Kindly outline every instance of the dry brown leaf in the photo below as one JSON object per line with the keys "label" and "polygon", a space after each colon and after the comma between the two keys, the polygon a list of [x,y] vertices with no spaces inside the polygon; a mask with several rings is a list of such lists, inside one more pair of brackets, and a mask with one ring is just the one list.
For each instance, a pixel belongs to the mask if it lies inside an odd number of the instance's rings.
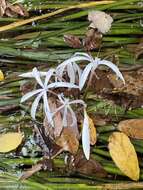
{"label": "dry brown leaf", "polygon": [[0,135],[0,152],[5,153],[13,150],[17,148],[21,143],[23,138],[23,134],[21,133],[13,132],[15,133],[8,133]]}
{"label": "dry brown leaf", "polygon": [[117,80],[116,76],[112,74],[109,74],[108,77],[112,85],[115,87],[116,91],[123,92],[137,96],[141,95],[142,93],[143,95],[143,90],[142,86],[143,82],[143,73],[138,74],[136,71],[136,73],[130,72],[132,73],[127,72],[129,73],[123,73],[125,81],[126,81],[125,85],[120,82],[122,81],[118,80]]}
{"label": "dry brown leaf", "polygon": [[2,17],[4,15],[11,17],[18,15],[23,16],[27,16],[29,15],[25,8],[20,4],[16,4],[12,5],[12,4],[5,0],[0,0],[0,16]]}
{"label": "dry brown leaf", "polygon": [[90,28],[87,32],[84,40],[83,41],[83,45],[86,51],[89,51],[100,47],[101,46],[102,38],[102,34],[94,29]]}
{"label": "dry brown leaf", "polygon": [[65,36],[64,34],[64,40],[70,47],[77,48],[81,48],[82,44],[80,39],[76,36],[70,34],[66,34]]}
{"label": "dry brown leaf", "polygon": [[79,142],[74,131],[74,128],[72,127],[64,127],[60,137],[56,139],[56,144],[60,146],[65,151],[67,151],[73,154],[75,154],[77,151],[79,146]]}
{"label": "dry brown leaf", "polygon": [[5,13],[6,8],[6,4],[5,0],[0,0],[0,16],[2,17]]}
{"label": "dry brown leaf", "polygon": [[124,174],[133,180],[137,181],[139,179],[139,175],[140,171],[139,166],[137,155],[135,151],[134,147],[131,143],[129,138],[124,133],[118,132],[113,132],[111,136],[109,138],[109,144],[108,146],[110,154],[112,158],[115,163]]}
{"label": "dry brown leaf", "polygon": [[75,156],[74,159],[69,159],[68,168],[69,166],[69,171],[76,172],[87,175],[93,175],[99,177],[106,177],[107,175],[107,173],[99,162],[92,158],[92,157],[88,160],[86,159],[84,153],[83,155],[83,151],[79,151]]}
{"label": "dry brown leaf", "polygon": [[89,122],[90,136],[90,144],[93,145],[96,143],[97,139],[96,128],[95,128],[93,120],[89,117]]}
{"label": "dry brown leaf", "polygon": [[107,124],[107,120],[106,122],[107,118],[103,118],[102,116],[98,115],[95,116],[95,114],[93,118],[92,116],[92,119],[95,125],[99,126],[103,126]]}
{"label": "dry brown leaf", "polygon": [[29,16],[29,14],[24,7],[20,4],[16,4],[12,5],[12,4],[7,2],[7,7],[5,13],[7,16],[12,17],[16,15],[25,16]]}
{"label": "dry brown leaf", "polygon": [[118,125],[118,129],[123,132],[128,136],[132,137],[133,138],[139,139],[143,139],[143,119],[129,119],[131,120],[127,120],[121,121]]}

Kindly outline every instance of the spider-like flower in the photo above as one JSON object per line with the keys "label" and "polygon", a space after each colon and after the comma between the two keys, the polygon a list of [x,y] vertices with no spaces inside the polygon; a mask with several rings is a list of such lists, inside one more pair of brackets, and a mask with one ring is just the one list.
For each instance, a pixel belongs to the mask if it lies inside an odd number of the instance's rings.
{"label": "spider-like flower", "polygon": [[82,73],[79,81],[79,87],[81,91],[84,86],[86,81],[87,81],[88,77],[91,72],[95,71],[98,66],[103,65],[107,66],[113,70],[116,74],[123,82],[124,84],[125,82],[125,81],[122,74],[121,73],[116,65],[109,61],[105,60],[101,60],[101,59],[97,57],[93,58],[93,57],[86,53],[75,53],[74,57],[76,61],[88,61],[89,63],[85,68]]}
{"label": "spider-like flower", "polygon": [[68,126],[67,118],[68,114],[69,113],[70,113],[72,118],[72,122],[71,126],[77,126],[77,120],[76,115],[71,106],[73,104],[80,104],[85,107],[86,107],[86,105],[84,101],[79,99],[75,100],[71,100],[71,102],[69,98],[65,98],[63,94],[61,94],[59,95],[58,96],[61,106],[58,108],[57,108],[53,114],[54,116],[57,112],[62,111],[63,111],[63,125],[64,127]]}
{"label": "spider-like flower", "polygon": [[61,80],[64,74],[64,72],[66,72],[70,80],[70,83],[75,83],[76,81],[77,76],[79,80],[80,76],[81,76],[81,70],[79,66],[77,65],[79,64],[74,63],[78,60],[80,60],[76,57],[71,57],[71,58],[65,61],[59,65],[56,69],[57,78],[58,76]]}
{"label": "spider-like flower", "polygon": [[58,108],[57,108],[53,114],[54,116],[57,112],[62,111],[63,111],[63,126],[67,127],[66,126],[68,125],[67,120],[68,112],[70,113],[72,118],[72,122],[71,126],[78,128],[77,127],[77,120],[76,115],[71,106],[73,104],[82,104],[80,105],[84,106],[84,118],[82,132],[82,144],[84,153],[87,160],[89,160],[90,152],[90,139],[89,126],[89,122],[87,114],[85,109],[86,107],[86,105],[84,101],[79,99],[70,101],[69,99],[64,97],[63,94],[59,94],[61,95],[58,95],[59,100],[62,105]]}
{"label": "spider-like flower", "polygon": [[[34,77],[41,88],[39,89],[37,89],[26,94],[21,98],[21,103],[25,102],[27,100],[32,97],[32,96],[37,95],[37,96],[32,104],[31,111],[31,115],[34,120],[35,118],[35,117],[39,102],[40,102],[41,98],[43,98],[43,105],[45,114],[49,123],[53,126],[52,114],[50,110],[48,100],[48,95],[47,97],[48,92],[52,92],[51,89],[63,87],[70,88],[78,88],[78,86],[67,82],[55,82],[48,84],[50,79],[54,75],[55,69],[51,69],[47,72],[45,77],[45,81],[43,82],[40,76],[42,74],[36,69],[38,68],[34,68],[32,72],[32,73],[27,74],[23,74],[23,76],[31,77],[32,76]],[[22,76],[21,74],[20,76]]]}

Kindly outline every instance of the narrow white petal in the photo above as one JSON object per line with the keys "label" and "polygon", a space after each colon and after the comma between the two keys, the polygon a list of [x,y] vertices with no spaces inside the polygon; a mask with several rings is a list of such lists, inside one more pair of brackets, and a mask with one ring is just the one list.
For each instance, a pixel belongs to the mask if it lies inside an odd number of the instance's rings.
{"label": "narrow white petal", "polygon": [[73,63],[77,61],[90,61],[89,57],[84,56],[80,55],[82,56],[78,55],[80,56],[75,55],[74,56],[70,58],[70,61]]}
{"label": "narrow white petal", "polygon": [[85,107],[86,107],[86,103],[82,100],[72,100],[74,101],[70,101],[69,104],[81,104]]}
{"label": "narrow white petal", "polygon": [[31,116],[35,121],[35,117],[38,106],[40,100],[43,94],[43,92],[41,92],[35,99],[33,103],[32,102],[31,112]]}
{"label": "narrow white petal", "polygon": [[64,98],[65,100],[64,95],[62,92],[61,94],[59,94],[57,95],[61,103],[64,104]]}
{"label": "narrow white petal", "polygon": [[67,64],[76,62],[77,61],[85,61],[83,60],[89,61],[89,57],[84,56],[80,55],[82,56],[79,55],[79,56],[75,54],[75,55],[70,58],[67,60],[63,62],[63,63]]}
{"label": "narrow white petal", "polygon": [[87,160],[89,160],[90,154],[90,138],[89,127],[89,123],[87,114],[85,110],[84,111],[84,119],[83,123],[82,136],[82,141],[83,151]]}
{"label": "narrow white petal", "polygon": [[84,69],[79,81],[79,87],[81,91],[84,86],[86,81],[87,81],[89,74],[91,71],[92,67],[92,63],[90,63],[84,68],[86,69]]}
{"label": "narrow white petal", "polygon": [[71,63],[67,65],[67,72],[70,79],[70,83],[75,83],[75,73],[72,63]]}
{"label": "narrow white petal", "polygon": [[[66,66],[62,66],[58,68],[57,67],[56,72],[57,78],[61,81],[62,78],[64,73],[65,67]],[[59,75],[59,79],[58,77]]]}
{"label": "narrow white petal", "polygon": [[20,102],[22,103],[26,101],[26,100],[39,93],[44,90],[42,89],[37,89],[39,90],[35,90],[30,92],[26,94],[22,97]]}
{"label": "narrow white petal", "polygon": [[89,59],[87,60],[93,59],[89,54],[81,52],[77,52],[77,54],[76,52],[74,56],[78,56],[76,57],[80,56],[84,56],[84,57]]}
{"label": "narrow white petal", "polygon": [[[85,56],[81,55],[83,56],[77,56],[75,55],[73,56],[59,65],[56,70],[56,74],[61,77],[63,76],[63,73],[67,65],[68,66],[70,64],[72,64],[76,62],[77,61],[89,61],[91,60],[88,60],[92,58],[89,56]],[[78,69],[79,74],[80,73],[80,69]],[[68,73],[71,78],[71,75],[69,73],[68,71]]]}
{"label": "narrow white petal", "polygon": [[46,76],[47,72],[40,72],[42,71],[39,72],[41,77]]}
{"label": "narrow white petal", "polygon": [[[69,62],[65,61],[64,62],[57,66],[56,71],[56,72],[62,72],[62,74],[65,68],[68,63]],[[63,71],[61,71],[61,70],[62,70]]]}
{"label": "narrow white petal", "polygon": [[35,78],[38,84],[43,88],[44,88],[44,85],[40,77],[40,74],[36,67],[33,69],[33,75]]}
{"label": "narrow white petal", "polygon": [[51,125],[53,128],[54,126],[53,119],[52,118],[52,114],[50,110],[47,96],[47,92],[44,92],[43,97],[44,106],[42,107],[44,107],[44,111],[48,121]]}
{"label": "narrow white petal", "polygon": [[33,77],[33,73],[31,72],[26,72],[28,73],[24,73],[19,75],[20,77],[31,78]]}
{"label": "narrow white petal", "polygon": [[45,88],[46,87],[49,81],[53,74],[55,70],[56,69],[51,69],[47,72],[44,84]]}
{"label": "narrow white petal", "polygon": [[78,75],[78,80],[81,76],[82,70],[80,68],[76,63],[73,63],[73,66],[76,74],[77,71]]}
{"label": "narrow white petal", "polygon": [[103,60],[98,63],[100,65],[105,65],[112,69],[116,74],[123,82],[125,85],[125,81],[124,78],[122,74],[119,70],[117,66],[111,62],[109,61]]}
{"label": "narrow white petal", "polygon": [[[26,73],[21,74],[18,76],[28,78],[33,78],[34,76],[33,77],[33,72],[28,72]],[[46,73],[48,72],[40,72],[40,76],[46,76]]]}
{"label": "narrow white petal", "polygon": [[63,87],[70,88],[78,88],[80,87],[71,83],[65,82],[55,82],[50,84],[46,87],[49,89],[50,88],[59,88]]}

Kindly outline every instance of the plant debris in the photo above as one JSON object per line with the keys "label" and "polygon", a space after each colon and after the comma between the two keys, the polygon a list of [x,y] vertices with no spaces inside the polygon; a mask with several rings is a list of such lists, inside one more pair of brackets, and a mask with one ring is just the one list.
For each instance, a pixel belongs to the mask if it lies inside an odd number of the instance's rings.
{"label": "plant debris", "polygon": [[28,12],[26,10],[21,4],[17,4],[17,3],[13,5],[13,4],[10,3],[6,0],[0,0],[0,16],[3,17],[5,15],[9,17],[12,17],[20,15],[21,16],[25,16],[23,17],[29,16]]}
{"label": "plant debris", "polygon": [[123,133],[117,132],[113,132],[111,136],[109,138],[109,144],[108,146],[110,154],[112,158],[116,164],[120,169],[123,173],[133,180],[137,181],[139,179],[139,175],[140,171],[138,161],[137,155],[133,145],[131,143],[128,137]]}
{"label": "plant debris", "polygon": [[127,120],[121,121],[118,125],[118,129],[123,132],[128,136],[136,139],[143,139],[143,119],[129,119],[131,120]]}
{"label": "plant debris", "polygon": [[0,136],[0,152],[4,153],[9,152],[16,149],[22,142],[23,138],[23,134],[21,133],[15,133],[17,132],[13,133],[15,132],[12,133],[8,132],[10,133],[2,134]]}

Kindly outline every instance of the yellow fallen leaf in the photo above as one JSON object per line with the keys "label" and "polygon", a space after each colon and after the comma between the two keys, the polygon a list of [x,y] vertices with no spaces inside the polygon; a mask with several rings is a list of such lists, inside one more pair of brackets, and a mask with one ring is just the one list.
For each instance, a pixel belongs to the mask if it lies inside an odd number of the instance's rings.
{"label": "yellow fallen leaf", "polygon": [[90,134],[90,144],[93,145],[95,144],[97,140],[96,129],[94,125],[93,120],[89,117],[88,116],[89,120],[89,124]]}
{"label": "yellow fallen leaf", "polygon": [[123,132],[128,136],[132,137],[133,138],[139,139],[143,139],[143,119],[129,119],[131,120],[127,120],[121,121],[118,125],[118,129]]}
{"label": "yellow fallen leaf", "polygon": [[135,181],[139,179],[139,175],[140,171],[137,156],[134,147],[131,143],[129,138],[124,133],[118,132],[113,132],[111,136],[109,138],[109,144],[108,146],[110,154],[112,158],[115,163],[124,174],[133,180],[135,180]]}
{"label": "yellow fallen leaf", "polygon": [[4,75],[2,71],[0,69],[0,81],[3,81],[4,79]]}
{"label": "yellow fallen leaf", "polygon": [[15,132],[13,133],[9,133],[0,135],[0,152],[5,153],[11,151],[15,149],[21,144],[23,137],[22,133],[19,133]]}

